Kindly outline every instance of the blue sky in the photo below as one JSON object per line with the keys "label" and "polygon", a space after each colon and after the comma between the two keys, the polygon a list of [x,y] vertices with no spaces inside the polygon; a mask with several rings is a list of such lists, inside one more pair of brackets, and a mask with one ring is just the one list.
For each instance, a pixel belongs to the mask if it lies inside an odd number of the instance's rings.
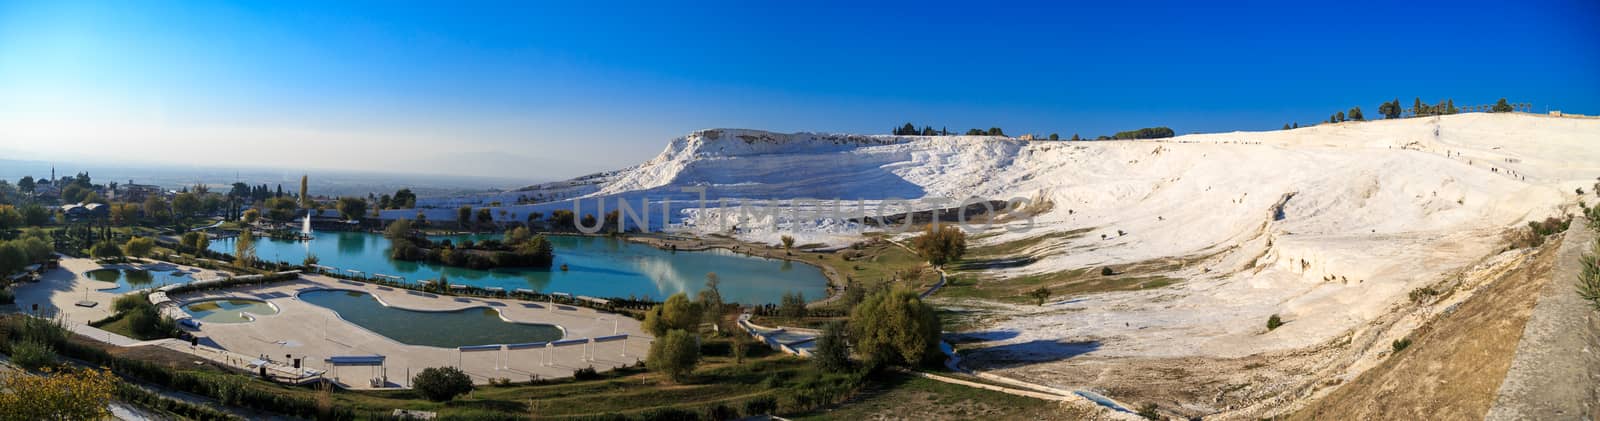
{"label": "blue sky", "polygon": [[898,2],[701,2],[691,6],[597,2],[426,3],[418,2],[137,2],[0,2],[0,154],[25,159],[70,159],[383,170],[553,179],[630,165],[654,156],[669,139],[700,128],[733,127],[791,131],[882,133],[906,121],[958,129],[1001,126],[1009,133],[1103,134],[1152,125],[1167,125],[1180,132],[1274,129],[1287,122],[1312,123],[1357,105],[1373,115],[1380,101],[1453,98],[1458,105],[1489,103],[1500,97],[1573,112],[1600,113],[1600,2],[1579,1],[1231,3]]}

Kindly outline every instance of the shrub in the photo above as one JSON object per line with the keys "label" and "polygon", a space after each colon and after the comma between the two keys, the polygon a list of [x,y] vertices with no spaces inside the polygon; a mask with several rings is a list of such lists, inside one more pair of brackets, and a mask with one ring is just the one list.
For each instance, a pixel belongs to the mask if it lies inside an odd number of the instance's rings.
{"label": "shrub", "polygon": [[1101,270],[1101,275],[1104,276],[1111,276],[1116,274],[1112,267],[1106,266],[1108,267],[1103,267]]}
{"label": "shrub", "polygon": [[1165,127],[1152,127],[1128,131],[1118,132],[1111,137],[1119,140],[1142,139],[1152,139],[1173,137],[1175,133],[1172,129]]}
{"label": "shrub", "polygon": [[822,371],[836,373],[849,371],[852,367],[849,352],[849,348],[843,333],[843,327],[841,323],[830,323],[824,329],[821,336],[817,339],[815,351],[813,355],[812,360]]}
{"label": "shrub", "polygon": [[1429,287],[1420,287],[1412,290],[1409,294],[1409,300],[1415,304],[1422,304],[1432,297],[1438,295],[1438,291],[1434,290]]}
{"label": "shrub", "polygon": [[683,382],[693,370],[699,359],[699,348],[694,336],[683,330],[673,329],[663,336],[659,336],[652,343],[646,361],[648,367],[652,370],[662,372],[675,382]]}
{"label": "shrub", "polygon": [[648,421],[696,421],[700,420],[699,415],[691,411],[675,408],[667,407],[665,408],[657,408],[646,411],[641,414],[641,419]]}
{"label": "shrub", "polygon": [[449,401],[472,390],[472,383],[467,374],[454,367],[432,367],[422,370],[413,380],[413,388],[426,399],[437,402]]}
{"label": "shrub", "polygon": [[808,312],[806,305],[806,301],[802,293],[798,292],[787,292],[782,296],[779,312],[781,317],[797,319],[805,317]]}
{"label": "shrub", "polygon": [[53,348],[45,342],[37,340],[28,340],[11,345],[11,360],[21,367],[34,370],[55,365],[57,361]]}
{"label": "shrub", "polygon": [[1279,327],[1283,325],[1280,315],[1274,314],[1269,317],[1266,324],[1269,331],[1274,330]]}
{"label": "shrub", "polygon": [[761,415],[771,414],[777,407],[777,402],[775,398],[768,396],[763,396],[746,401],[743,406],[743,415],[750,417]]}
{"label": "shrub", "polygon": [[1600,310],[1600,239],[1597,239],[1591,247],[1590,252],[1579,257],[1581,268],[1577,285],[1577,293],[1584,299],[1588,301],[1596,310]]}
{"label": "shrub", "polygon": [[13,292],[3,287],[0,287],[0,305],[13,304],[15,303],[15,297]]}
{"label": "shrub", "polygon": [[1146,403],[1141,406],[1137,413],[1138,416],[1151,420],[1161,420],[1162,418],[1158,410],[1158,406],[1154,403]]}
{"label": "shrub", "polygon": [[965,234],[962,230],[954,226],[946,225],[936,231],[931,224],[925,233],[912,241],[913,248],[933,265],[941,266],[947,263],[961,260],[967,248]]}
{"label": "shrub", "polygon": [[647,312],[643,325],[643,329],[657,337],[663,336],[672,330],[697,331],[703,316],[700,304],[689,300],[685,293],[676,293],[671,296],[663,303],[655,306]]}
{"label": "shrub", "polygon": [[587,367],[578,369],[574,371],[574,380],[594,380],[602,378],[602,377],[592,365]]}
{"label": "shrub", "polygon": [[1393,353],[1398,353],[1408,348],[1412,341],[1408,338],[1400,338],[1402,339],[1395,340],[1392,344],[1392,349]]}
{"label": "shrub", "polygon": [[1036,305],[1042,306],[1051,295],[1051,291],[1046,287],[1042,286],[1028,293],[1030,297],[1034,298]]}

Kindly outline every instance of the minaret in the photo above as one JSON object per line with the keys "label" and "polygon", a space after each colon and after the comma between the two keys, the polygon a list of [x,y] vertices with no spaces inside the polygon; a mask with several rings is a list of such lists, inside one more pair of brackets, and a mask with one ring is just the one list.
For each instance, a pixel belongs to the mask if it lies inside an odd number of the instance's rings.
{"label": "minaret", "polygon": [[54,183],[56,179],[56,174],[55,169],[52,165],[51,171],[51,175],[50,180],[51,178],[51,184],[55,184]]}

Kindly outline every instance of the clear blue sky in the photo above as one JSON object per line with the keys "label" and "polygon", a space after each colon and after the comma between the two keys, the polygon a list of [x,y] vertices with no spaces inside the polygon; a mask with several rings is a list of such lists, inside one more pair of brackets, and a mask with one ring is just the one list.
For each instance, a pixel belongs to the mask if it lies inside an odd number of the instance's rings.
{"label": "clear blue sky", "polygon": [[1359,105],[1371,116],[1385,99],[1454,99],[1458,105],[1489,103],[1500,97],[1573,112],[1600,113],[1600,1],[1317,2],[1303,5],[1269,2],[1231,4],[1098,2],[1079,4],[988,2],[730,2],[692,6],[590,2],[477,4],[401,2],[80,2],[0,0],[0,154],[33,159],[104,159],[285,167],[304,166],[554,178],[634,164],[658,153],[668,139],[705,127],[733,127],[791,131],[882,133],[905,121],[959,129],[1000,126],[1010,133],[1102,134],[1158,124],[1187,132],[1274,129],[1287,122],[1315,123],[1336,111]]}

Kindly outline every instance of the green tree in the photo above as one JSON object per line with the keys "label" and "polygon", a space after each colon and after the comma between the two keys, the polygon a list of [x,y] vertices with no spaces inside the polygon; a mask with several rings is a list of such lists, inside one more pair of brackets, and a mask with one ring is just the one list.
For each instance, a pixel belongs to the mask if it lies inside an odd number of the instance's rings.
{"label": "green tree", "polygon": [[24,218],[21,212],[17,211],[13,206],[0,206],[0,232],[16,229],[22,227],[24,223]]}
{"label": "green tree", "polygon": [[844,334],[844,328],[842,323],[829,323],[823,330],[816,343],[816,347],[813,353],[813,362],[822,370],[826,372],[839,373],[848,372],[853,368],[850,359],[849,347]]}
{"label": "green tree", "polygon": [[667,300],[648,311],[641,328],[657,338],[671,330],[698,331],[698,327],[703,319],[702,309],[699,304],[688,299],[686,294],[681,292],[672,295]]}
{"label": "green tree", "polygon": [[1078,141],[1082,140],[1080,136],[1078,134],[1074,133],[1070,139],[1072,141]]}
{"label": "green tree", "polygon": [[454,367],[430,367],[424,369],[412,379],[412,388],[425,398],[431,401],[440,402],[450,401],[456,397],[470,392],[473,388],[472,382],[469,376],[461,370]]}
{"label": "green tree", "polygon": [[182,219],[193,217],[200,209],[201,205],[200,199],[194,193],[180,193],[173,199],[172,206],[176,217]]}
{"label": "green tree", "polygon": [[694,335],[682,329],[673,329],[662,335],[658,335],[652,343],[645,363],[649,369],[666,374],[672,381],[681,383],[692,373],[700,357],[698,342]]}
{"label": "green tree", "polygon": [[1412,108],[1413,116],[1422,116],[1427,114],[1426,105],[1422,103],[1419,96],[1414,99],[1413,107]]}
{"label": "green tree", "polygon": [[926,232],[912,241],[914,249],[931,263],[936,266],[941,266],[947,263],[960,260],[966,251],[965,233],[955,226],[946,225],[936,230],[931,225]]}
{"label": "green tree", "polygon": [[308,176],[304,174],[300,180],[299,193],[300,204],[301,208],[308,209],[312,207],[312,201],[308,192]]}
{"label": "green tree", "polygon": [[472,207],[464,205],[457,209],[457,216],[456,221],[458,224],[458,228],[466,228],[470,226],[472,215]]}
{"label": "green tree", "polygon": [[1344,112],[1340,111],[1335,114],[1334,118],[1334,122],[1342,122],[1346,121],[1346,116]]}
{"label": "green tree", "polygon": [[413,229],[411,221],[407,219],[401,218],[393,221],[386,227],[384,233],[385,237],[393,240],[406,239],[411,238]]}
{"label": "green tree", "polygon": [[242,219],[244,223],[249,224],[253,224],[260,219],[260,213],[258,209],[250,209],[245,211],[242,215]]}
{"label": "green tree", "polygon": [[795,291],[785,293],[782,297],[778,311],[780,316],[792,319],[799,319],[807,316],[808,312],[806,305],[806,300],[802,293]]}
{"label": "green tree", "polygon": [[1506,98],[1500,98],[1492,107],[1491,111],[1496,113],[1511,112],[1515,109],[1510,105],[1508,103]]}
{"label": "green tree", "polygon": [[478,208],[476,213],[477,215],[477,221],[480,225],[493,226],[494,222],[494,218],[492,210],[488,208]]}
{"label": "green tree", "polygon": [[248,229],[241,232],[235,240],[235,244],[234,255],[236,263],[242,266],[248,266],[254,263],[256,259],[256,248],[255,237]]}
{"label": "green tree", "polygon": [[1360,107],[1356,106],[1351,109],[1348,115],[1350,120],[1359,121],[1364,121],[1364,115],[1363,115]]}
{"label": "green tree", "polygon": [[143,204],[143,210],[145,218],[158,224],[165,223],[171,215],[171,210],[169,204],[163,199],[158,196],[151,196],[146,199]]}
{"label": "green tree", "polygon": [[34,177],[30,176],[24,176],[17,182],[18,190],[24,193],[31,195],[36,192],[36,183]]}
{"label": "green tree", "polygon": [[992,127],[987,131],[987,135],[991,136],[995,136],[1006,137],[1002,129],[998,127]]}
{"label": "green tree", "polygon": [[126,242],[124,248],[127,256],[138,258],[143,258],[148,256],[153,250],[155,246],[154,240],[144,237],[134,237]]}
{"label": "green tree", "polygon": [[855,341],[857,353],[875,362],[886,364],[917,365],[932,361],[940,354],[938,347],[941,327],[933,307],[923,302],[917,293],[909,290],[897,289],[880,291],[869,296],[852,310],[850,317],[851,337]]}
{"label": "green tree", "polygon": [[1060,138],[1059,134],[1055,133],[1051,133],[1049,136],[1049,140],[1056,141],[1060,140]]}
{"label": "green tree", "polygon": [[395,193],[391,200],[391,207],[397,209],[411,209],[415,207],[416,199],[416,195],[408,188],[402,188]]}
{"label": "green tree", "polygon": [[367,215],[368,204],[365,199],[357,197],[340,197],[336,203],[336,210],[340,213],[341,217],[347,220],[361,220]]}
{"label": "green tree", "polygon": [[91,257],[98,260],[113,259],[122,259],[123,253],[119,246],[109,241],[101,241],[92,246],[90,250]]}
{"label": "green tree", "polygon": [[782,245],[784,249],[792,249],[796,240],[791,236],[787,235],[783,235],[780,239]]}

